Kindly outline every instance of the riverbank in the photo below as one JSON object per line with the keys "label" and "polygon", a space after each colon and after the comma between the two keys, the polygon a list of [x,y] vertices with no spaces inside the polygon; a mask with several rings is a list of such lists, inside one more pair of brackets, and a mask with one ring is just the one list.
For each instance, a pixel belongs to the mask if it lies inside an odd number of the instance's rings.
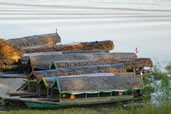
{"label": "riverbank", "polygon": [[[121,108],[117,107],[116,109],[115,105],[104,105],[102,106],[94,106],[90,107],[74,108],[61,109],[55,110],[15,110],[7,112],[6,114],[25,114],[29,113],[34,114],[43,114],[41,113],[46,114],[107,114],[105,113],[112,114],[171,114],[171,105],[167,105],[159,107],[155,107],[152,105],[147,105],[141,108],[134,108],[126,109],[119,107]],[[0,112],[0,114],[2,114],[2,112]]]}

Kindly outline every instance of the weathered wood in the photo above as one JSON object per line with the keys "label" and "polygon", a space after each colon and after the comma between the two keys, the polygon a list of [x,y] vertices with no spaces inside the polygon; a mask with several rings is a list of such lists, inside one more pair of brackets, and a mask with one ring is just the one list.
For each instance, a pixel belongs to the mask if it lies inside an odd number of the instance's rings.
{"label": "weathered wood", "polygon": [[82,61],[86,60],[89,61],[97,60],[101,61],[99,60],[110,59],[133,59],[137,58],[136,54],[134,53],[92,53],[84,54],[86,53],[83,53],[79,54],[65,54],[61,55],[57,54],[49,55],[36,56],[30,57],[28,65],[28,69],[41,68],[49,68],[49,64],[50,65],[52,61],[79,61],[77,60]]}
{"label": "weathered wood", "polygon": [[81,61],[77,60],[73,61],[54,61],[50,64],[49,68],[52,69],[63,68],[67,68],[79,66],[86,66],[101,65],[110,64],[123,63],[125,64],[125,68],[129,69],[134,68],[147,67],[152,67],[153,63],[152,65],[152,62],[150,58],[139,58],[135,59],[110,59],[96,60],[92,61],[94,60],[85,60]]}
{"label": "weathered wood", "polygon": [[23,48],[26,54],[27,53],[43,52],[58,51],[70,51],[85,50],[112,50],[114,47],[114,45],[112,41],[106,40],[108,41],[103,41],[87,42],[83,42],[71,44],[61,45],[53,45],[47,46],[31,47],[27,47]]}
{"label": "weathered wood", "polygon": [[20,38],[6,40],[9,42],[17,46],[24,48],[24,47],[28,47],[32,46],[32,47],[36,46],[40,46],[45,45],[43,46],[50,45],[54,45],[59,42],[61,42],[61,39],[59,35],[55,33],[53,33],[49,34],[37,35],[31,36]]}

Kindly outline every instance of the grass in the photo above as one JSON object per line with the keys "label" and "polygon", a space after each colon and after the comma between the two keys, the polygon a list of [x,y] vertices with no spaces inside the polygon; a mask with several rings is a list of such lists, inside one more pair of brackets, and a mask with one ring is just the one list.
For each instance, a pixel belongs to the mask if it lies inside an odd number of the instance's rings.
{"label": "grass", "polygon": [[[159,107],[155,107],[151,105],[147,105],[143,107],[139,108],[134,108],[124,109],[120,107],[117,107],[116,109],[115,105],[106,105],[102,106],[98,106],[84,107],[77,107],[61,109],[51,110],[15,110],[7,112],[5,114],[171,114],[171,105],[167,105]],[[4,114],[4,113],[5,112],[1,112],[0,114]]]}

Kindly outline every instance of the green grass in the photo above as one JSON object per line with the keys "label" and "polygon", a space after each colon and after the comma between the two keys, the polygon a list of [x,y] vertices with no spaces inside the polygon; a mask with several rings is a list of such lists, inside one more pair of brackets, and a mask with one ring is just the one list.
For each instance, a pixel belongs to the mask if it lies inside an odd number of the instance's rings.
{"label": "green grass", "polygon": [[[115,105],[105,105],[103,106],[97,106],[83,107],[85,108],[81,107],[77,107],[61,109],[51,110],[16,110],[10,111],[4,114],[7,114],[171,114],[171,105],[167,105],[159,107],[155,107],[151,105],[146,106],[139,108],[133,108],[125,109],[117,107],[116,109]],[[3,114],[5,113],[4,112],[0,113],[1,114]]]}

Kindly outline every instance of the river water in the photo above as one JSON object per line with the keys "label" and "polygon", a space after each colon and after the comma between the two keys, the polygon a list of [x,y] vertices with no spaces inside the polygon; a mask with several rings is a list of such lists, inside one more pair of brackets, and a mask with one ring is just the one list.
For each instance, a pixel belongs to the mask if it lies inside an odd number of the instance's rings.
{"label": "river water", "polygon": [[110,40],[114,41],[115,45],[115,49],[112,51],[119,52],[135,52],[135,48],[137,47],[139,52],[138,55],[140,57],[151,57],[154,62],[166,63],[171,60],[171,0],[132,0],[128,1],[124,0],[62,0],[14,0],[10,1],[4,0],[0,0],[0,38],[6,39],[27,36],[31,35],[48,33],[55,32],[57,27],[58,32],[62,38],[62,43],[68,43],[85,41],[106,40]]}

